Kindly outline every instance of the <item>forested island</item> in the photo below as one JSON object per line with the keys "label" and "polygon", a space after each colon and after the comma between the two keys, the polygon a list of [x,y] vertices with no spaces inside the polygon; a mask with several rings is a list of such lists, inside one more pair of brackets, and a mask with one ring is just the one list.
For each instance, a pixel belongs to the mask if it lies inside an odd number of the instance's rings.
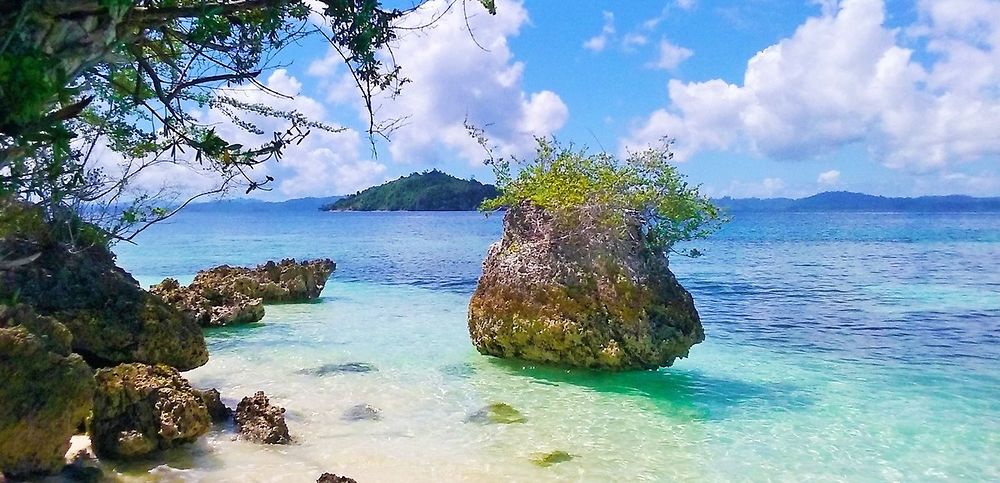
{"label": "forested island", "polygon": [[980,198],[962,195],[907,197],[888,197],[842,191],[836,192],[825,192],[799,199],[783,198],[750,198],[736,199],[728,197],[713,200],[715,204],[728,212],[826,212],[841,211],[864,212],[1000,212],[1000,198]]}
{"label": "forested island", "polygon": [[496,187],[473,180],[463,180],[434,169],[434,170],[411,174],[381,185],[369,188],[320,207],[326,211],[467,211],[476,210],[485,199],[496,197],[498,193]]}

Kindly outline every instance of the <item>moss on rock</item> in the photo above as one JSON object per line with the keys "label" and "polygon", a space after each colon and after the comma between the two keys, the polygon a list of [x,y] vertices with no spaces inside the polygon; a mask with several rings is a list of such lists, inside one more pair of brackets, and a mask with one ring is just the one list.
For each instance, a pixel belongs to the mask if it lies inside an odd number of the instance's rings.
{"label": "moss on rock", "polygon": [[676,280],[668,268],[665,255],[649,250],[637,223],[611,227],[587,223],[586,218],[557,218],[535,205],[523,204],[510,209],[505,215],[503,238],[491,247],[484,264],[483,274],[469,305],[469,331],[474,344],[482,354],[564,366],[619,370],[632,369],[652,369],[671,365],[677,357],[687,357],[689,347],[704,340],[704,333],[691,296]]}
{"label": "moss on rock", "polygon": [[64,465],[64,456],[70,445],[70,437],[91,410],[94,388],[93,373],[80,356],[70,352],[72,336],[66,328],[51,318],[38,316],[27,305],[0,306],[0,382],[0,450],[0,471],[11,476],[25,476],[30,474],[55,472]]}

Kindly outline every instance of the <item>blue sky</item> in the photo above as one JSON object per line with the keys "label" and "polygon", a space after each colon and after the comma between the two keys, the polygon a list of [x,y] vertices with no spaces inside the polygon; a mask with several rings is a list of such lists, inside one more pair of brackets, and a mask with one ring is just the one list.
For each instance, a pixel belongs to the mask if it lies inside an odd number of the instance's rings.
{"label": "blue sky", "polygon": [[[825,190],[847,190],[892,195],[963,193],[984,196],[1000,196],[1000,1],[764,0],[738,1],[676,0],[657,2],[576,1],[572,2],[498,0],[499,16],[489,17],[473,0],[466,5],[473,34],[468,33],[460,8],[454,8],[429,29],[404,35],[394,49],[405,76],[411,79],[400,98],[379,100],[379,119],[405,118],[407,122],[372,154],[356,96],[336,58],[318,38],[286,51],[280,59],[286,68],[268,74],[267,82],[279,91],[298,95],[294,101],[272,100],[282,107],[299,109],[311,117],[349,128],[343,133],[314,135],[279,164],[267,168],[278,180],[278,189],[264,196],[274,198],[344,194],[412,172],[436,167],[459,176],[490,180],[482,154],[461,128],[466,117],[483,127],[504,154],[531,155],[531,135],[556,135],[560,140],[619,153],[647,145],[663,136],[675,137],[679,169],[711,196],[805,196]],[[443,0],[433,0],[407,22],[417,25],[442,8]]]}

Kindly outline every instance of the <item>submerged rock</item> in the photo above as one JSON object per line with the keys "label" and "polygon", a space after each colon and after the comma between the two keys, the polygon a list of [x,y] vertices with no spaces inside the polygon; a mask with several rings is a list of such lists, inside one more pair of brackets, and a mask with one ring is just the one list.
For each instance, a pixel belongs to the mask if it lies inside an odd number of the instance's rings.
{"label": "submerged rock", "polygon": [[466,421],[483,424],[506,424],[523,423],[528,420],[517,410],[511,406],[505,403],[493,403],[484,407],[467,417]]}
{"label": "submerged rock", "polygon": [[317,298],[322,291],[329,277],[336,268],[336,263],[328,259],[297,262],[293,259],[285,259],[278,263],[271,261],[253,268],[233,267],[225,265],[197,273],[191,285],[198,287],[206,298],[212,299],[215,294],[225,297],[235,294],[241,294],[252,299],[261,299],[264,303],[279,302],[299,302]]}
{"label": "submerged rock", "polygon": [[381,420],[381,410],[368,404],[359,404],[350,408],[343,413],[342,418],[343,420],[352,421],[358,421],[367,420],[376,421]]}
{"label": "submerged rock", "polygon": [[531,204],[522,204],[505,212],[503,239],[491,246],[483,266],[483,272],[469,306],[469,328],[472,341],[480,353],[505,358],[513,358],[564,366],[618,370],[631,369],[651,369],[671,365],[677,357],[686,357],[691,346],[704,340],[704,333],[691,296],[677,281],[668,268],[665,255],[648,249],[639,225],[627,222],[612,228],[578,217],[556,216]]}
{"label": "submerged rock", "polygon": [[127,458],[140,456],[194,441],[210,429],[211,423],[209,412],[200,394],[173,368],[162,364],[153,366],[135,363],[120,365],[114,368],[98,370],[95,376],[97,386],[91,430],[93,447],[98,456]]}
{"label": "submerged rock", "polygon": [[218,390],[212,388],[204,390],[195,389],[195,391],[203,401],[213,422],[223,422],[229,420],[234,412],[221,401],[221,396]]}
{"label": "submerged rock", "polygon": [[61,468],[73,434],[91,410],[94,388],[93,372],[79,355],[70,353],[72,336],[66,327],[50,318],[36,315],[27,305],[0,306],[0,408],[0,471],[11,476],[51,473]]}
{"label": "submerged rock", "polygon": [[357,483],[357,481],[351,478],[330,473],[324,473],[317,479],[317,483]]}
{"label": "submerged rock", "polygon": [[166,302],[172,305],[187,317],[201,326],[206,327],[252,323],[257,322],[263,318],[266,313],[261,298],[252,298],[238,292],[228,292],[224,293],[210,287],[204,287],[194,283],[187,287],[181,286],[176,279],[166,278],[161,283],[151,287],[150,291],[159,296]]}
{"label": "submerged rock", "polygon": [[238,405],[234,416],[237,429],[242,438],[255,443],[272,444],[288,444],[291,440],[284,416],[285,409],[270,404],[268,397],[263,392],[259,391],[252,396],[245,397]]}
{"label": "submerged rock", "polygon": [[83,234],[97,231],[95,227],[84,224],[80,236],[68,240],[45,222],[40,207],[0,199],[0,251],[7,260],[32,260],[27,263],[10,263],[0,267],[0,300],[17,300],[33,307],[39,314],[53,317],[72,332],[72,349],[84,357],[91,366],[104,367],[126,362],[164,363],[186,371],[208,362],[208,352],[201,328],[159,298],[142,289],[131,275],[114,264],[114,256],[100,240],[85,240]]}
{"label": "submerged rock", "polygon": [[360,373],[377,372],[377,368],[372,364],[360,362],[351,362],[347,363],[337,363],[325,364],[315,368],[303,369],[297,372],[304,374],[319,376],[323,376],[331,374],[344,373]]}
{"label": "submerged rock", "polygon": [[532,461],[535,465],[543,467],[548,467],[559,463],[571,461],[574,457],[565,451],[558,450],[540,455],[533,459]]}

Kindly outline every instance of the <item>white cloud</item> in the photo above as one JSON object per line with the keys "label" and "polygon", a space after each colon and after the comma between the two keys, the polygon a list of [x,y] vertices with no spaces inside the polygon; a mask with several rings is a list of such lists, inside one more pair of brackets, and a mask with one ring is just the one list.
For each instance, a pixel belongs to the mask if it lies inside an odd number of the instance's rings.
{"label": "white cloud", "polygon": [[829,170],[819,174],[817,179],[817,183],[823,185],[835,185],[839,183],[841,174],[839,170]]}
{"label": "white cloud", "polygon": [[675,0],[678,7],[684,10],[692,10],[696,5],[696,0]]}
{"label": "white cloud", "polygon": [[597,35],[588,39],[584,42],[583,47],[594,52],[599,52],[605,49],[609,41],[614,35],[616,31],[614,21],[614,14],[609,11],[605,11],[602,13],[604,21],[601,32]]}
{"label": "white cloud", "polygon": [[[406,31],[393,48],[394,56],[401,61],[402,75],[409,80],[398,97],[378,99],[376,107],[379,119],[404,119],[403,126],[391,133],[388,148],[394,161],[403,163],[418,162],[432,163],[457,156],[473,164],[479,164],[486,154],[468,134],[464,126],[465,119],[485,130],[490,140],[497,145],[501,154],[530,154],[534,146],[534,135],[543,136],[552,134],[564,125],[569,115],[567,107],[558,95],[551,91],[527,92],[522,88],[523,63],[516,61],[508,43],[528,21],[528,15],[521,2],[509,1],[493,17],[481,9],[468,8],[468,26],[462,9],[450,9],[428,28]],[[406,25],[423,25],[446,10],[450,1],[432,0],[404,20]],[[351,88],[341,75],[335,75],[330,86],[331,101],[342,102],[349,97],[358,108],[357,93],[349,94]],[[326,76],[325,59],[314,63],[313,73]],[[363,121],[367,121],[367,112],[361,112]]]}
{"label": "white cloud", "polygon": [[624,49],[629,49],[638,46],[646,45],[649,41],[648,37],[642,34],[633,32],[625,35],[622,40],[622,45]]}
{"label": "white cloud", "polygon": [[718,189],[711,187],[705,187],[702,192],[711,197],[722,197],[729,196],[735,198],[771,198],[781,196],[788,196],[786,189],[786,183],[782,178],[769,177],[758,181],[746,181],[734,180],[730,182],[728,186]]}
{"label": "white cloud", "polygon": [[657,69],[672,70],[679,66],[684,61],[694,55],[692,50],[676,45],[666,40],[661,40],[658,47],[658,59],[651,65]]}
{"label": "white cloud", "polygon": [[654,112],[634,128],[621,145],[636,147],[654,142],[664,134],[677,138],[680,159],[702,150],[748,150],[773,159],[803,159],[829,153],[848,145],[860,144],[868,148],[872,158],[889,166],[912,171],[941,170],[965,161],[1000,156],[1000,132],[996,128],[1000,112],[1000,2],[986,0],[922,1],[918,4],[921,20],[906,31],[926,41],[931,60],[927,68],[914,58],[914,51],[900,45],[901,32],[884,26],[885,14],[882,0],[843,0],[835,11],[831,2],[821,2],[828,14],[808,19],[791,36],[763,50],[748,61],[742,85],[716,80],[686,83],[671,79],[669,86],[669,105]]}

